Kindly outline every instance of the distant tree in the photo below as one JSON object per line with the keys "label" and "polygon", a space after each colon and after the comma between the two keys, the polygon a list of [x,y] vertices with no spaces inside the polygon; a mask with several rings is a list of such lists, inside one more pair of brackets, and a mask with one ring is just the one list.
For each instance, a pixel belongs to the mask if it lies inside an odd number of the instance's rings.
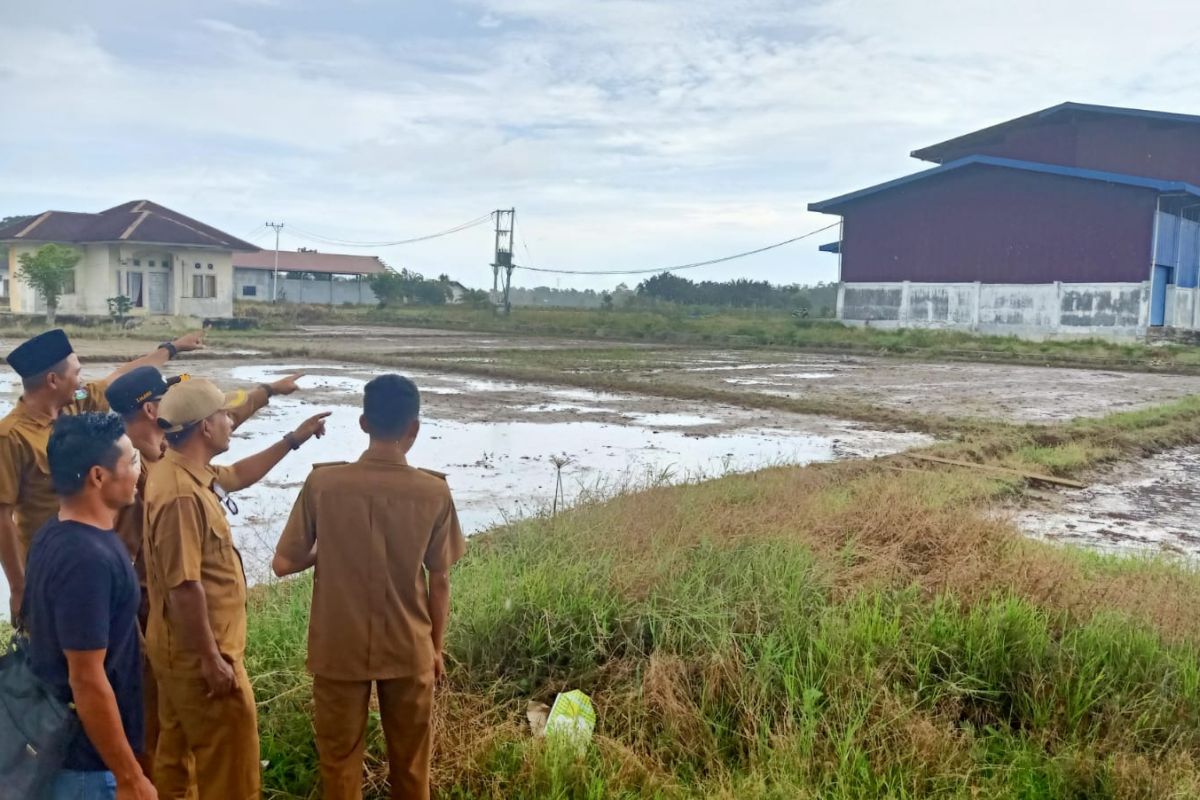
{"label": "distant tree", "polygon": [[484,290],[472,289],[468,289],[463,293],[461,303],[469,308],[481,309],[490,308],[492,304],[488,293]]}
{"label": "distant tree", "polygon": [[124,324],[133,306],[131,299],[123,294],[119,296],[108,298],[106,302],[109,310],[109,314],[117,327],[124,327]]}
{"label": "distant tree", "polygon": [[603,310],[612,310],[613,306],[613,295],[606,291],[601,294],[601,306]]}
{"label": "distant tree", "polygon": [[45,244],[33,254],[23,253],[19,258],[19,267],[17,276],[42,296],[46,303],[48,325],[54,326],[58,305],[62,294],[69,289],[73,290],[74,276],[74,269],[81,256],[70,247],[56,244]]}
{"label": "distant tree", "polygon": [[417,275],[417,279],[412,282],[410,288],[410,297],[412,302],[423,305],[441,305],[447,302],[449,290],[446,284],[435,281],[429,281]]}
{"label": "distant tree", "polygon": [[691,281],[668,272],[663,272],[639,283],[636,290],[638,295],[669,302],[682,303],[694,302],[695,286]]}
{"label": "distant tree", "polygon": [[0,227],[4,227],[10,224],[33,219],[34,215],[11,215],[0,218]]}
{"label": "distant tree", "polygon": [[405,304],[414,304],[437,305],[444,304],[448,298],[449,288],[447,284],[428,280],[418,273],[403,269],[399,272],[390,271],[369,275],[368,282],[381,307]]}
{"label": "distant tree", "polygon": [[402,304],[405,299],[406,281],[400,274],[389,270],[389,271],[373,274],[368,277],[368,283],[378,302],[380,307],[385,307]]}

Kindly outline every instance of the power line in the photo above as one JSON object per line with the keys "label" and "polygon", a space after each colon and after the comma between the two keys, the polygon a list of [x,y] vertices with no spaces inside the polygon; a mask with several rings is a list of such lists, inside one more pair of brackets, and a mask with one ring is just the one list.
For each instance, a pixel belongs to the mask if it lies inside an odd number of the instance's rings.
{"label": "power line", "polygon": [[436,233],[398,240],[384,241],[369,241],[340,239],[310,232],[293,227],[292,232],[297,235],[320,243],[338,246],[371,248],[397,246],[430,240],[460,232],[486,223],[493,217],[490,213]]}
{"label": "power line", "polygon": [[673,266],[647,269],[617,270],[572,270],[531,267],[517,264],[516,268],[534,272],[577,275],[633,275],[670,272],[701,267],[735,260],[768,251],[802,240],[839,226],[839,221],[826,226],[786,240],[755,249],[714,259]]}

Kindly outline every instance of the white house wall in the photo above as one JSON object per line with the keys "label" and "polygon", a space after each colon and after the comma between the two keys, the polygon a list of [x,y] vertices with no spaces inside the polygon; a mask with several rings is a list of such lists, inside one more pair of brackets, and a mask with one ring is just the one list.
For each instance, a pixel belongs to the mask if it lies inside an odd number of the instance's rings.
{"label": "white house wall", "polygon": [[[1134,338],[1145,334],[1149,318],[1149,283],[1064,283],[1032,284],[930,283],[901,282],[897,283],[847,283],[839,289],[838,316],[844,323],[889,328],[915,327],[956,329],[1029,338],[1060,338],[1083,337]],[[1168,297],[1168,326],[1172,310],[1185,301]]]}
{"label": "white house wall", "polygon": [[[112,294],[107,277],[109,273],[110,254],[108,245],[90,245],[83,247],[72,247],[81,257],[75,268],[75,292],[59,297],[58,314],[104,315],[108,313],[107,300]],[[19,279],[10,280],[10,308],[15,313],[31,314],[44,312],[44,301],[40,300],[36,291]],[[10,253],[10,271],[14,276],[19,268],[19,259],[22,254],[35,254],[41,245],[11,246]]]}
{"label": "white house wall", "polygon": [[[172,248],[176,266],[173,272],[173,294],[176,305],[174,311],[177,315],[210,318],[233,317],[233,273],[231,252],[177,249]],[[193,297],[193,275],[216,275],[216,297],[208,298]],[[206,269],[209,263],[213,264],[213,270]],[[194,268],[198,262],[200,269]]]}
{"label": "white house wall", "polygon": [[[378,302],[365,277],[361,280],[305,280],[285,279],[282,272],[277,285],[279,302],[334,305],[374,305]],[[236,300],[270,302],[272,298],[273,271],[241,268],[234,268],[234,296]],[[248,295],[245,287],[252,287],[253,293]]]}

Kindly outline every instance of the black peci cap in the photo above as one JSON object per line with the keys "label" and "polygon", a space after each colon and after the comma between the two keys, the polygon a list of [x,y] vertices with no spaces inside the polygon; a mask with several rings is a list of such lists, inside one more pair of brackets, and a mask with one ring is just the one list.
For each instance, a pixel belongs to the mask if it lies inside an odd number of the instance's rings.
{"label": "black peci cap", "polygon": [[23,379],[39,375],[65,359],[74,352],[66,333],[60,329],[53,329],[27,340],[7,355],[6,361]]}
{"label": "black peci cap", "polygon": [[161,399],[165,394],[169,387],[186,379],[186,376],[165,378],[157,368],[150,366],[142,366],[129,371],[112,382],[106,390],[106,399],[114,412],[123,415],[135,411],[144,403]]}

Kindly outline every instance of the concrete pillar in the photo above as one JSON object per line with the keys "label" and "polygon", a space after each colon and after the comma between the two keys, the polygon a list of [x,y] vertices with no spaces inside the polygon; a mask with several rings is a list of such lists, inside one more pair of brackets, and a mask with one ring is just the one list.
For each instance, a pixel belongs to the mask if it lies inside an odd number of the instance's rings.
{"label": "concrete pillar", "polygon": [[1055,308],[1052,328],[1057,331],[1062,325],[1062,281],[1055,281]]}
{"label": "concrete pillar", "polygon": [[898,314],[898,321],[901,326],[907,325],[910,321],[911,312],[910,305],[910,281],[903,281],[900,308]]}
{"label": "concrete pillar", "polygon": [[1150,322],[1150,313],[1151,281],[1144,281],[1142,284],[1142,290],[1138,325],[1143,333],[1149,328]]}
{"label": "concrete pillar", "polygon": [[[845,294],[846,288],[845,283],[839,283],[836,303],[835,318],[839,320],[844,320],[844,312]],[[362,298],[362,284],[360,278],[360,303]]]}
{"label": "concrete pillar", "polygon": [[981,315],[981,308],[982,282],[976,281],[974,284],[973,301],[972,318],[971,327],[973,331],[978,331],[980,325]]}

